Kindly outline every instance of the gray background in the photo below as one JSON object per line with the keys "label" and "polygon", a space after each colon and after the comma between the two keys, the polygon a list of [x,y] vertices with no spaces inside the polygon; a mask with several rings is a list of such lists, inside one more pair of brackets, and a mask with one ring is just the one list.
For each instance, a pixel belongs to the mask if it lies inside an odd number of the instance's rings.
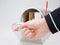
{"label": "gray background", "polygon": [[[0,0],[0,45],[23,45],[21,44],[20,44],[19,40],[15,35],[12,30],[12,28],[11,28],[13,23],[19,23],[20,21],[21,15],[24,11],[25,10],[29,8],[43,9],[45,9],[45,4],[46,0]],[[46,45],[60,45],[60,32],[57,32],[59,33],[53,34],[48,38],[50,39],[46,39],[48,40],[43,44]],[[60,0],[48,0],[49,2],[49,9],[52,10],[53,10],[60,6]]]}

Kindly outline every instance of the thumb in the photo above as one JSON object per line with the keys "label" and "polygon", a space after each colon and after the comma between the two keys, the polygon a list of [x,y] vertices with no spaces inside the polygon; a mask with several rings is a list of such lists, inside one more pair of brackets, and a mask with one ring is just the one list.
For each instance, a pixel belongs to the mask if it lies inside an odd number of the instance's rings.
{"label": "thumb", "polygon": [[20,25],[22,28],[27,28],[28,26],[28,22],[26,22]]}

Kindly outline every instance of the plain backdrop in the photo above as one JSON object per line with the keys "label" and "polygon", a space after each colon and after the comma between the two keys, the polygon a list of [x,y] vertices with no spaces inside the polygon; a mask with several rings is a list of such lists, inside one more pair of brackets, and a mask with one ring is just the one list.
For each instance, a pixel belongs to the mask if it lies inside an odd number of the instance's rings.
{"label": "plain backdrop", "polygon": [[[46,0],[0,0],[0,45],[19,45],[20,41],[19,43],[19,40],[15,35],[12,30],[12,24],[15,23],[19,23],[20,21],[21,16],[25,9],[26,10],[28,8],[34,8],[41,9],[45,9],[45,4]],[[49,38],[49,40],[48,38],[44,44],[45,45],[60,45],[60,32],[59,32],[55,34],[52,34]],[[53,10],[59,7],[60,7],[60,0],[48,0],[49,4],[49,9]]]}

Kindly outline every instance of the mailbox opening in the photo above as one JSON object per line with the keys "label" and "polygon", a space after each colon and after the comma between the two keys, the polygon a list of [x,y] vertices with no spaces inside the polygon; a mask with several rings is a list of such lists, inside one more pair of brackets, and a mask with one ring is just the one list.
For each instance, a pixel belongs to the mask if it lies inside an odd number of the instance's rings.
{"label": "mailbox opening", "polygon": [[22,21],[25,22],[31,20],[35,18],[34,13],[36,12],[40,12],[36,9],[30,8],[32,9],[28,9],[24,11],[22,17]]}

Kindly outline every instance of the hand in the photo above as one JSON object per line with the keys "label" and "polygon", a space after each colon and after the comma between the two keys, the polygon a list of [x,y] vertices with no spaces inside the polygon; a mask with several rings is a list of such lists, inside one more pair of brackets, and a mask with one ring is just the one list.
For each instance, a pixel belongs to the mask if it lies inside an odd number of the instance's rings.
{"label": "hand", "polygon": [[48,33],[50,32],[47,24],[45,20],[45,18],[40,19],[42,20],[31,20],[21,25],[21,26],[23,29],[22,28],[22,33],[27,39],[34,40],[40,39]]}

